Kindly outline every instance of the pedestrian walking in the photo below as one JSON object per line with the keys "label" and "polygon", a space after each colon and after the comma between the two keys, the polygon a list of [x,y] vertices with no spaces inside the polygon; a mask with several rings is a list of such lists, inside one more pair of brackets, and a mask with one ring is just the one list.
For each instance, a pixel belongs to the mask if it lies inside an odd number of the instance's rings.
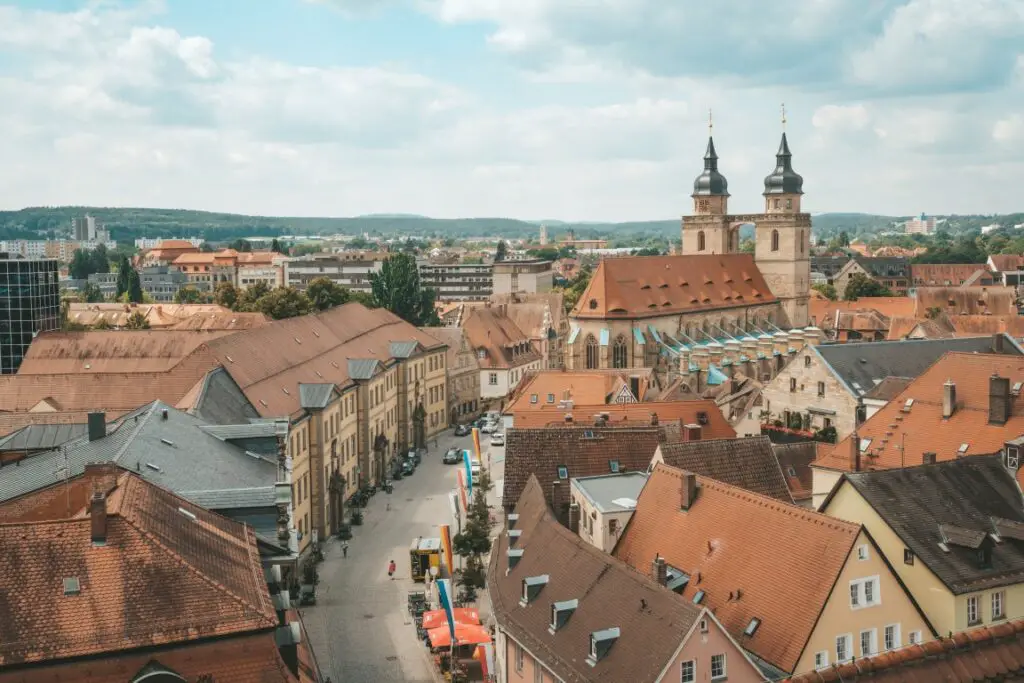
{"label": "pedestrian walking", "polygon": [[393,559],[388,563],[388,574],[389,578],[393,580],[396,569],[396,565]]}
{"label": "pedestrian walking", "polygon": [[341,546],[341,549],[343,554],[343,558],[347,558],[348,547],[349,547],[347,542],[343,542]]}

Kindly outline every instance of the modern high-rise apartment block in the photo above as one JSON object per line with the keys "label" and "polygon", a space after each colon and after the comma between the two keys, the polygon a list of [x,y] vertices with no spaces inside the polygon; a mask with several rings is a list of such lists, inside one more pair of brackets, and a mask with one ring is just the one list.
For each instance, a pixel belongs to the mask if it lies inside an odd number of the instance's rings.
{"label": "modern high-rise apartment block", "polygon": [[16,373],[33,338],[39,332],[59,329],[61,325],[61,306],[59,290],[58,263],[55,259],[28,259],[0,252],[0,374]]}

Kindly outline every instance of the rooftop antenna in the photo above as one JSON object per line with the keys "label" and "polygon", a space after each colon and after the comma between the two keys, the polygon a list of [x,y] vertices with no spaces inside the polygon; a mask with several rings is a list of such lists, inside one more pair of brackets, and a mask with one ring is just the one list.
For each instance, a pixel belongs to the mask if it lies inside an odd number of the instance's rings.
{"label": "rooftop antenna", "polygon": [[785,132],[787,120],[785,104],[783,102],[781,105],[781,120],[783,132]]}
{"label": "rooftop antenna", "polygon": [[708,113],[708,119],[709,137],[713,131],[713,117],[712,110],[713,109],[709,108]]}

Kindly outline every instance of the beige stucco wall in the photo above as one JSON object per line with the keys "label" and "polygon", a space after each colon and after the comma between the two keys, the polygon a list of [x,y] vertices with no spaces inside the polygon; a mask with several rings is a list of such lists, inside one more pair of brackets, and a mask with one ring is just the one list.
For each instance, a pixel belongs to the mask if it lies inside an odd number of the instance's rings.
{"label": "beige stucco wall", "polygon": [[446,351],[439,350],[426,353],[422,362],[425,378],[425,388],[423,396],[423,401],[426,412],[426,433],[427,437],[434,436],[448,427],[448,415]]}
{"label": "beige stucco wall", "polygon": [[[518,644],[513,638],[502,632],[501,639],[505,644],[500,681],[510,683],[557,683],[561,681],[549,671],[527,650]],[[541,670],[538,676],[537,670]]]}
{"label": "beige stucco wall", "polygon": [[337,437],[339,462],[340,471],[346,482],[344,494],[345,501],[358,489],[357,429],[356,390],[352,388],[345,392],[337,403],[337,409],[340,425]]}
{"label": "beige stucco wall", "polygon": [[859,523],[867,528],[939,634],[962,631],[969,627],[967,620],[967,601],[970,596],[978,596],[980,600],[980,613],[982,624],[987,625],[994,623],[991,612],[991,597],[993,592],[1003,591],[1005,595],[1004,606],[1006,618],[1013,619],[1024,617],[1024,583],[990,590],[956,596],[927,567],[918,557],[911,566],[904,563],[905,544],[865,500],[849,484],[844,484],[836,493],[823,512],[835,517]]}
{"label": "beige stucco wall", "polygon": [[[815,653],[826,650],[829,654],[828,664],[835,664],[837,635],[851,634],[853,656],[860,658],[860,631],[868,629],[877,629],[876,639],[878,652],[884,650],[884,629],[886,625],[898,624],[902,644],[906,644],[910,631],[921,631],[922,640],[932,640],[931,630],[865,533],[861,531],[799,660],[795,673],[814,670]],[[850,605],[850,581],[878,576],[880,604],[853,610]],[[858,560],[857,546],[868,546],[868,559]]]}
{"label": "beige stucco wall", "polygon": [[839,480],[843,473],[839,471],[821,468],[812,466],[812,502],[814,509],[818,510],[832,489]]}
{"label": "beige stucco wall", "polygon": [[[810,414],[812,429],[822,429],[827,418],[836,429],[839,441],[844,438],[856,428],[857,399],[849,393],[837,377],[832,373],[819,355],[813,351],[813,347],[805,347],[778,375],[765,386],[762,392],[762,410],[770,410],[773,420],[784,420],[784,412]],[[818,382],[825,382],[825,396],[818,396]],[[812,409],[834,411],[833,415],[808,412]],[[796,390],[791,392],[791,381],[796,378]]]}
{"label": "beige stucco wall", "polygon": [[300,553],[306,548],[311,539],[310,529],[312,524],[311,487],[309,448],[309,419],[305,418],[295,424],[291,425],[288,444],[288,453],[291,458],[293,487],[292,493],[294,518],[293,525],[302,535],[299,544]]}

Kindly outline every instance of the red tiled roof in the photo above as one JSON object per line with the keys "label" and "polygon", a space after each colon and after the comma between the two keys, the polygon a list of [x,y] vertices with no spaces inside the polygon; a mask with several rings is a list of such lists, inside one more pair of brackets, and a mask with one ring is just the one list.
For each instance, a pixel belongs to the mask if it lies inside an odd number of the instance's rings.
{"label": "red tiled roof", "polygon": [[[204,510],[132,473],[122,472],[107,496],[107,533],[105,545],[92,544],[88,509],[56,510],[51,520],[0,524],[0,595],[5,595],[5,616],[0,622],[0,666],[103,654],[273,628],[278,623],[265,581],[253,528]],[[31,506],[33,498],[50,500],[50,488],[10,502],[24,509]],[[77,578],[81,586],[79,595],[65,595],[64,579]],[[103,472],[118,472],[114,466],[100,466]]]}
{"label": "red tiled roof", "polygon": [[890,319],[901,316],[908,316],[913,314],[914,308],[914,299],[907,297],[863,297],[855,301],[832,301],[822,298],[812,298],[809,303],[812,321],[819,327],[833,329],[837,311],[844,312],[874,311]]}
{"label": "red tiled roof", "polygon": [[[916,286],[959,286],[963,284],[979,271],[988,272],[985,264],[911,264],[911,277]],[[989,273],[988,282],[979,284],[991,284],[991,274]]]}
{"label": "red tiled roof", "polygon": [[[744,648],[785,671],[793,670],[860,532],[861,527],[697,475],[699,487],[695,502],[685,512],[680,505],[684,471],[658,464],[639,497],[635,511],[615,549],[614,555],[644,573],[657,555],[692,577],[682,595],[690,599],[700,590],[705,593],[704,603]],[[754,616],[762,621],[754,636],[741,636]]]}
{"label": "red tiled roof", "polygon": [[81,661],[63,662],[4,672],[0,670],[0,683],[104,683],[128,681],[150,663],[154,663],[178,674],[188,681],[200,681],[205,674],[215,683],[298,683],[281,658],[272,633],[263,632],[163,648]]}
{"label": "red tiled roof", "polygon": [[[1004,355],[950,352],[946,354],[861,426],[856,433],[861,441],[870,440],[861,457],[861,468],[865,470],[894,468],[922,464],[924,452],[935,452],[938,461],[953,459],[962,455],[988,454],[1000,450],[1005,441],[1024,434],[1024,401],[1013,401],[1011,413],[1005,425],[989,424],[989,379],[994,373],[1010,380],[1011,387],[1017,382],[1024,382],[1024,357]],[[852,435],[839,443],[834,450],[826,454],[820,452],[813,466],[844,471],[851,470]],[[943,418],[944,383],[953,381],[956,394],[956,409],[950,419]],[[962,443],[969,446],[965,453],[959,453]],[[913,399],[910,409],[904,413],[906,402]]]}
{"label": "red tiled roof", "polygon": [[566,415],[572,415],[574,424],[582,426],[594,424],[596,415],[607,414],[607,427],[635,427],[651,425],[652,415],[656,415],[660,425],[681,421],[685,424],[697,424],[701,426],[701,439],[731,439],[736,437],[736,432],[723,415],[721,410],[713,399],[644,402],[640,403],[576,405],[569,408],[559,408],[557,403],[553,405],[546,404],[535,410],[522,410],[514,413],[514,428],[532,428],[564,425]]}
{"label": "red tiled roof", "polygon": [[670,315],[686,312],[722,309],[768,303],[776,301],[754,260],[753,254],[738,254],[625,257],[602,260],[571,314],[573,318],[586,319],[633,318]]}
{"label": "red tiled roof", "polygon": [[1015,270],[1024,269],[1024,256],[1011,254],[993,254],[989,257],[993,265],[998,272],[1017,271]]}
{"label": "red tiled roof", "polygon": [[1016,292],[1014,287],[993,286],[989,287],[978,286],[968,287],[919,287],[916,291],[916,300],[913,316],[920,318],[925,318],[936,309],[950,315],[1016,315]]}
{"label": "red tiled roof", "polygon": [[[593,406],[606,404],[623,385],[629,388],[629,378],[636,377],[639,382],[639,396],[634,396],[635,400],[644,401],[649,387],[656,381],[653,369],[647,368],[631,369],[598,369],[577,371],[561,369],[550,369],[529,371],[520,382],[505,412],[515,415],[523,411],[537,411],[548,405],[555,405],[564,400],[570,400],[577,404]],[[535,394],[537,398],[536,403],[531,399]]]}
{"label": "red tiled roof", "polygon": [[[508,368],[515,367],[538,360],[542,357],[532,346],[529,336],[520,329],[506,313],[503,306],[470,308],[462,324],[467,339],[476,352],[485,351],[485,357],[477,359],[481,368]],[[523,347],[523,351],[512,351],[515,346]]]}
{"label": "red tiled roof", "polygon": [[859,681],[874,683],[992,683],[1024,681],[1024,620],[1015,620],[961,632],[917,645],[910,646],[817,671],[805,673],[786,679],[787,683],[851,683]]}

